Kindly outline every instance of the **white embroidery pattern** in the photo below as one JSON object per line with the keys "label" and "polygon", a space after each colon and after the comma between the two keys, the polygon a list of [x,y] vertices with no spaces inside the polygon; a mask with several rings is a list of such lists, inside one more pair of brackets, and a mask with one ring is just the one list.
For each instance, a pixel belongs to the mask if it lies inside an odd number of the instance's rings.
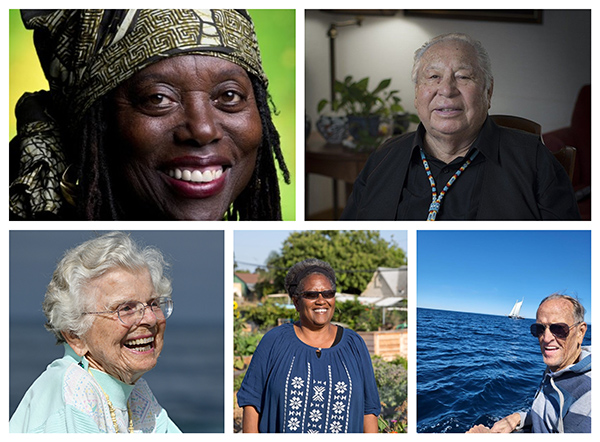
{"label": "white embroidery pattern", "polygon": [[329,433],[340,433],[348,431],[348,418],[350,406],[352,383],[347,367],[343,365],[346,379],[333,379],[331,366],[326,367],[326,376],[323,380],[315,378],[310,362],[306,366],[307,374],[305,378],[293,372],[294,358],[292,358],[286,379],[284,397],[284,432]]}
{"label": "white embroidery pattern", "polygon": [[321,403],[324,399],[323,397],[323,393],[326,389],[326,387],[324,386],[319,386],[321,385],[317,386],[314,386],[313,389],[314,392],[313,397],[313,401],[321,401]]}
{"label": "white embroidery pattern", "polygon": [[[287,419],[288,391],[290,380],[290,375],[291,375],[294,364],[295,357],[292,357],[292,358],[286,379],[284,393],[284,419]],[[292,380],[292,387],[297,388],[296,386],[298,381],[297,379],[301,380],[300,378],[296,378]],[[284,424],[282,431],[283,432],[287,431],[286,430],[286,425]]]}

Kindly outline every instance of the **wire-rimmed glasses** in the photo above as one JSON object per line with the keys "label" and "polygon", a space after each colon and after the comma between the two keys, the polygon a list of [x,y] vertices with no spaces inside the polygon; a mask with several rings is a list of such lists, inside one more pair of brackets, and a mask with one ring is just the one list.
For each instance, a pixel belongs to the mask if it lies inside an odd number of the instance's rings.
{"label": "wire-rimmed glasses", "polygon": [[116,313],[120,321],[125,325],[129,327],[139,324],[144,316],[146,308],[150,308],[158,320],[168,319],[172,313],[174,305],[173,304],[173,300],[169,297],[161,297],[153,300],[148,303],[143,303],[139,301],[131,301],[120,304],[114,311],[90,312],[86,312],[82,314],[91,314],[95,315],[106,314],[112,314]]}

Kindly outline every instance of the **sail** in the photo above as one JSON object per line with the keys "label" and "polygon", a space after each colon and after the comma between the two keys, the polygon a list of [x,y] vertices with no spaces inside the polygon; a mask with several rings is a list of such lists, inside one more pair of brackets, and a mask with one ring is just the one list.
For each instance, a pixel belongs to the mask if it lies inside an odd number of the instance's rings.
{"label": "sail", "polygon": [[511,311],[508,316],[511,317],[519,317],[520,313],[520,311],[523,301],[517,301],[514,305]]}

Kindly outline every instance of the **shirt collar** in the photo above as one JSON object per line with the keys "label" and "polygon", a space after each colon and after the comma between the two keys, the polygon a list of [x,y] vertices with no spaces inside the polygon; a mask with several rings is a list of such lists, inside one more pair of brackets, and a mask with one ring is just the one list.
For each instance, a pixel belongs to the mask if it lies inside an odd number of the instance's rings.
{"label": "shirt collar", "polygon": [[135,385],[126,384],[106,373],[89,367],[89,363],[85,357],[81,357],[65,342],[65,356],[72,358],[75,362],[92,375],[93,379],[97,382],[105,393],[109,396],[110,400],[116,408],[125,409],[127,408],[127,401],[131,393],[135,387]]}
{"label": "shirt collar", "polygon": [[[498,150],[498,142],[495,136],[496,131],[498,127],[488,115],[476,139],[471,147],[467,156],[475,149],[479,150],[486,158],[497,162],[499,161]],[[424,144],[425,129],[422,123],[420,123],[414,135],[412,149],[412,155],[415,155],[415,151],[418,151]]]}

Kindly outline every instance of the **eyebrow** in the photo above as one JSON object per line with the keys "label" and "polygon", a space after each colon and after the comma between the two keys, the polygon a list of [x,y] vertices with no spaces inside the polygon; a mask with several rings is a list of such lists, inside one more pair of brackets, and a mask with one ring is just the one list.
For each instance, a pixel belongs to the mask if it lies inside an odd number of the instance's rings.
{"label": "eyebrow", "polygon": [[137,294],[132,294],[129,296],[125,295],[115,300],[109,304],[105,305],[105,309],[113,311],[116,310],[119,306],[125,303],[132,302],[141,302],[146,304],[161,297],[153,290],[149,297],[148,297],[146,301],[136,300],[136,299],[131,298]]}
{"label": "eyebrow", "polygon": [[[436,65],[432,65],[424,66],[422,70],[424,71],[435,70],[445,70],[446,68],[447,67],[441,65],[435,64]],[[454,71],[465,70],[470,70],[475,72],[477,70],[474,66],[470,65],[461,65]]]}
{"label": "eyebrow", "polygon": [[[174,68],[172,72],[171,70],[157,72],[153,71],[142,70],[130,78],[128,81],[132,83],[139,83],[148,81],[153,82],[158,82],[175,77],[178,78],[179,74],[174,72]],[[228,66],[227,68],[218,70],[215,77],[221,82],[231,78],[245,78],[250,79],[249,74],[242,68],[234,64],[233,66]]]}

